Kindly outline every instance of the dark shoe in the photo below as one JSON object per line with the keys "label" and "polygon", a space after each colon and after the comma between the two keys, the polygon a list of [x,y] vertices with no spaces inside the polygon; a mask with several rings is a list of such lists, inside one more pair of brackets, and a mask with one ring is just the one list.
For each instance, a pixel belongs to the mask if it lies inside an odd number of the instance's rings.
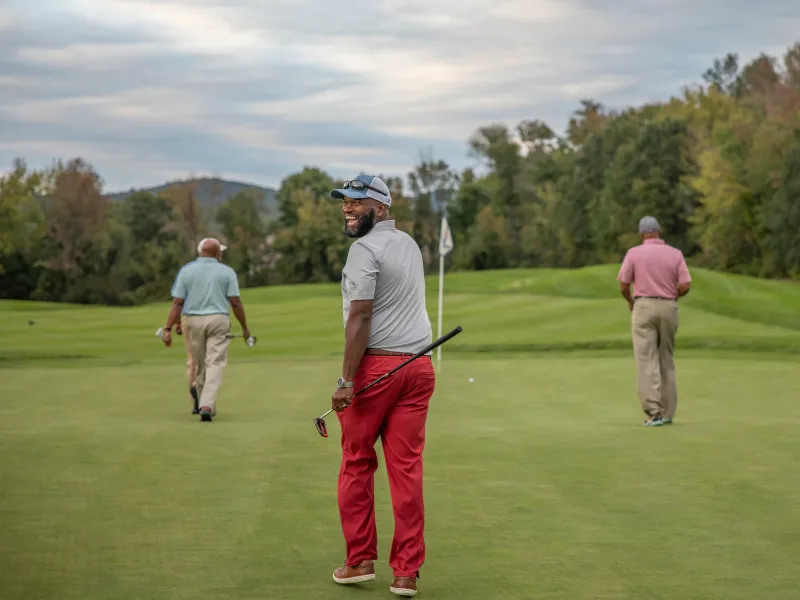
{"label": "dark shoe", "polygon": [[345,585],[373,581],[375,580],[375,573],[373,561],[367,560],[356,566],[349,566],[345,564],[344,566],[336,569],[333,573],[333,579],[336,583]]}
{"label": "dark shoe", "polygon": [[390,587],[390,592],[396,595],[403,596],[412,596],[416,595],[417,591],[416,581],[415,578],[409,577],[395,577]]}
{"label": "dark shoe", "polygon": [[650,417],[644,421],[644,427],[655,427],[662,426],[663,422],[662,418],[660,414],[655,415]]}
{"label": "dark shoe", "polygon": [[212,421],[212,414],[211,409],[207,407],[204,407],[200,409],[201,419],[201,421],[208,421],[208,422]]}
{"label": "dark shoe", "polygon": [[192,414],[197,414],[200,412],[199,407],[199,400],[196,388],[194,386],[190,388],[190,393],[193,399],[193,404],[194,402]]}

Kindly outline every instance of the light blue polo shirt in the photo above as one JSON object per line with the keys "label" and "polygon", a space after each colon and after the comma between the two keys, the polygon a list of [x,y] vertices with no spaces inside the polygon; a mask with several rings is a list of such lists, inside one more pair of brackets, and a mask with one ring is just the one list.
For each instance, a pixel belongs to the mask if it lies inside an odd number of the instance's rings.
{"label": "light blue polo shirt", "polygon": [[229,297],[239,297],[240,293],[236,272],[230,267],[221,263],[214,257],[200,257],[195,260],[183,266],[176,277],[171,293],[174,298],[184,299],[182,314],[189,316],[221,314],[229,314],[230,306]]}

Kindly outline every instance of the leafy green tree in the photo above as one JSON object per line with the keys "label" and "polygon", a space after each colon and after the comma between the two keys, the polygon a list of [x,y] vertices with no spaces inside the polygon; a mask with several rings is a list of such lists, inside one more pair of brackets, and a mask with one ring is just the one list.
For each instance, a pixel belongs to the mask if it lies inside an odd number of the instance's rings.
{"label": "leafy green tree", "polygon": [[166,197],[140,191],[129,195],[113,212],[107,232],[110,237],[106,243],[116,250],[115,265],[111,277],[123,281],[119,295],[121,303],[134,304],[165,297],[168,293],[178,268],[187,259],[182,238],[182,218],[175,204]]}
{"label": "leafy green tree", "polygon": [[[298,211],[300,207],[296,202],[297,198],[301,197],[305,198],[307,194],[316,199],[326,197],[330,190],[338,186],[331,176],[317,167],[305,166],[301,171],[292,174],[283,179],[277,194],[278,212],[279,210],[278,222],[281,227],[288,228],[296,226],[299,221]],[[296,196],[297,192],[304,193]]]}
{"label": "leafy green tree", "polygon": [[793,134],[778,181],[777,190],[765,205],[763,218],[766,228],[765,245],[768,250],[772,276],[782,277],[800,277],[800,129],[796,129]]}
{"label": "leafy green tree", "polygon": [[487,184],[485,180],[477,179],[472,169],[465,169],[461,176],[461,183],[456,194],[451,199],[447,208],[447,218],[454,240],[464,240],[471,229],[475,225],[478,216],[483,208],[490,205],[492,198],[491,194],[492,190],[491,186]]}
{"label": "leafy green tree", "polygon": [[467,248],[471,268],[475,270],[496,269],[509,267],[509,258],[511,251],[511,242],[508,235],[508,230],[504,216],[495,214],[490,207],[486,205],[479,214],[475,226],[471,233]]}
{"label": "leafy green tree", "polygon": [[11,171],[0,179],[0,298],[13,298],[26,297],[35,289],[39,271],[37,261],[42,240],[45,233],[45,218],[38,198],[41,193],[43,183],[41,173],[29,170],[24,160],[17,158],[13,163]]}
{"label": "leafy green tree", "polygon": [[703,78],[709,86],[719,92],[734,95],[738,95],[739,69],[739,58],[737,53],[728,53],[721,59],[715,59],[712,66],[703,74]]}
{"label": "leafy green tree", "polygon": [[264,282],[264,278],[261,272],[261,257],[266,239],[267,227],[261,212],[260,200],[253,194],[242,192],[230,198],[217,209],[216,217],[228,246],[225,257],[225,262],[233,267],[242,276],[244,285],[252,285],[256,282]]}
{"label": "leafy green tree", "polygon": [[273,248],[275,266],[282,282],[293,283],[332,281],[340,279],[350,242],[343,232],[344,222],[340,204],[330,199],[316,196],[308,190],[296,190],[290,199],[292,206],[296,207],[297,222],[294,227],[282,229],[277,233]]}
{"label": "leafy green tree", "polygon": [[581,102],[581,108],[576,110],[570,118],[567,131],[567,135],[569,142],[575,146],[582,146],[592,134],[600,130],[611,116],[606,114],[604,106],[600,103],[591,99],[583,99]]}
{"label": "leafy green tree", "polygon": [[783,59],[784,68],[783,71],[783,81],[788,87],[797,93],[800,93],[800,42],[797,42],[785,52]]}

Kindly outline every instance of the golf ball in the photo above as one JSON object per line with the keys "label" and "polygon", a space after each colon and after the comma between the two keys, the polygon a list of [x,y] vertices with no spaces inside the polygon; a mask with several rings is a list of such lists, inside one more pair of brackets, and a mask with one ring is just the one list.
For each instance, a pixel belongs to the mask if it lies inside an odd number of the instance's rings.
{"label": "golf ball", "polygon": [[473,378],[469,378],[469,382],[474,382],[474,379]]}

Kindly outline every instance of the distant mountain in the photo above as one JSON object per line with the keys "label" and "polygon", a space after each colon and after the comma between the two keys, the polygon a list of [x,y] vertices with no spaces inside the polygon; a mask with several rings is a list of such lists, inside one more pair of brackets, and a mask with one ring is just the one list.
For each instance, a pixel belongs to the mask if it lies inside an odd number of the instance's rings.
{"label": "distant mountain", "polygon": [[186,180],[171,181],[154,187],[131,189],[126,192],[118,192],[106,194],[107,199],[122,201],[134,192],[141,191],[158,194],[172,187],[191,186],[194,190],[199,204],[204,207],[215,208],[229,198],[241,192],[248,192],[258,194],[263,200],[263,211],[273,217],[276,211],[276,190],[255,185],[222,179],[205,177]]}

